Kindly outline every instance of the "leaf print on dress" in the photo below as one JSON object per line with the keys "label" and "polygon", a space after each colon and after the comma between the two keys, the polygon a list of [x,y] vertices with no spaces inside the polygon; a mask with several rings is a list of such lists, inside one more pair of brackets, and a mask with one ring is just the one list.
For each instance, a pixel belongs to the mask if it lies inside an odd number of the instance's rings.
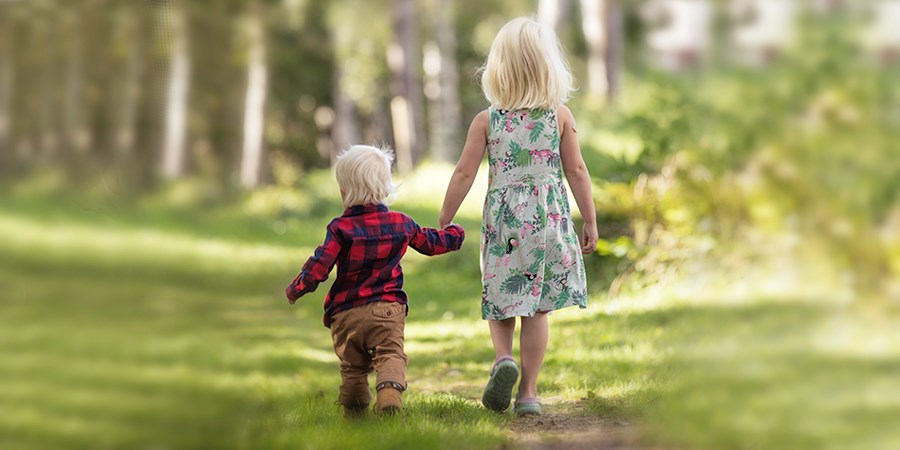
{"label": "leaf print on dress", "polygon": [[521,272],[517,272],[512,274],[502,282],[501,289],[508,294],[522,294],[526,288],[530,284],[530,280]]}
{"label": "leaf print on dress", "polygon": [[540,138],[542,133],[544,129],[544,122],[532,122],[530,127],[526,127],[530,129],[529,133],[530,143],[534,143]]}
{"label": "leaf print on dress", "polygon": [[489,184],[484,209],[482,257],[483,293],[482,315],[484,319],[501,320],[516,316],[532,316],[537,311],[548,311],[573,306],[585,307],[586,286],[583,261],[572,222],[559,155],[559,139],[556,110],[529,110],[507,111],[492,108],[487,152],[490,169]]}
{"label": "leaf print on dress", "polygon": [[532,156],[528,150],[522,147],[516,142],[511,142],[509,146],[509,154],[511,161],[510,163],[516,166],[527,166],[531,165],[532,161]]}

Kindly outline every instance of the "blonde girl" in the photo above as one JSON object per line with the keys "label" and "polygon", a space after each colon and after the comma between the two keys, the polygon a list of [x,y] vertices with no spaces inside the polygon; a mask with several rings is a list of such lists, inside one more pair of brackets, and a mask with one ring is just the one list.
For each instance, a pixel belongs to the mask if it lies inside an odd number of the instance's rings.
{"label": "blonde girl", "polygon": [[[520,348],[521,375],[514,410],[519,415],[541,415],[541,405],[537,394],[537,381],[548,341],[548,312],[571,306],[586,307],[586,279],[582,255],[595,251],[598,235],[589,173],[583,161],[577,138],[574,117],[565,104],[572,90],[572,77],[553,30],[530,18],[513,19],[502,27],[493,43],[482,73],[482,89],[491,106],[475,117],[469,129],[463,152],[449,184],[439,220],[442,227],[451,223],[460,205],[468,193],[486,150],[489,163],[489,184],[484,206],[481,238],[482,316],[488,322],[496,358],[481,401],[488,408],[502,413],[508,409],[520,371],[512,354],[516,317],[521,317]],[[584,221],[580,243],[573,223],[563,177],[567,181]]]}

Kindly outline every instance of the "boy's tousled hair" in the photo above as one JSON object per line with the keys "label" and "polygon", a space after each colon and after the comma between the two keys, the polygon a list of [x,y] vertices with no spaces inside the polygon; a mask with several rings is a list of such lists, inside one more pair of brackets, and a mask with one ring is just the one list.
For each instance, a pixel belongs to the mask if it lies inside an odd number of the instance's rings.
{"label": "boy's tousled hair", "polygon": [[483,93],[493,106],[509,110],[528,109],[555,109],[566,103],[570,94],[573,90],[573,78],[559,42],[553,29],[529,17],[520,17],[510,21],[501,28],[494,40],[485,64],[481,69],[481,82]]}
{"label": "boy's tousled hair", "polygon": [[343,192],[343,201],[345,209],[357,205],[387,202],[396,190],[391,178],[391,167],[394,159],[393,152],[388,147],[380,148],[364,145],[355,145],[338,155],[335,167],[335,173],[339,186]]}

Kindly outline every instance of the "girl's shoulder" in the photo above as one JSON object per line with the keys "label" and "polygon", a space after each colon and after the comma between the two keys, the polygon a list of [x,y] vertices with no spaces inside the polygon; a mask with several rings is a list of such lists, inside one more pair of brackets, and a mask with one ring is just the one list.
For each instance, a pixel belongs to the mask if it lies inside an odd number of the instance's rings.
{"label": "girl's shoulder", "polygon": [[558,123],[561,130],[565,130],[570,123],[574,128],[575,120],[574,116],[569,108],[565,105],[561,105],[556,111]]}

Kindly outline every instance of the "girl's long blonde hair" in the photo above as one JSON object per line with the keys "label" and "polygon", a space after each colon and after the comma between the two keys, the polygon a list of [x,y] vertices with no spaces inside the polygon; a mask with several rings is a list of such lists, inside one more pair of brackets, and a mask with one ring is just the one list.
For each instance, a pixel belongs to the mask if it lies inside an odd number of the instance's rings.
{"label": "girl's long blonde hair", "polygon": [[495,38],[486,62],[482,69],[481,83],[484,94],[493,106],[510,110],[527,109],[555,109],[566,103],[570,94],[573,90],[573,78],[559,42],[553,29],[528,17],[521,17],[512,20],[502,27]]}

